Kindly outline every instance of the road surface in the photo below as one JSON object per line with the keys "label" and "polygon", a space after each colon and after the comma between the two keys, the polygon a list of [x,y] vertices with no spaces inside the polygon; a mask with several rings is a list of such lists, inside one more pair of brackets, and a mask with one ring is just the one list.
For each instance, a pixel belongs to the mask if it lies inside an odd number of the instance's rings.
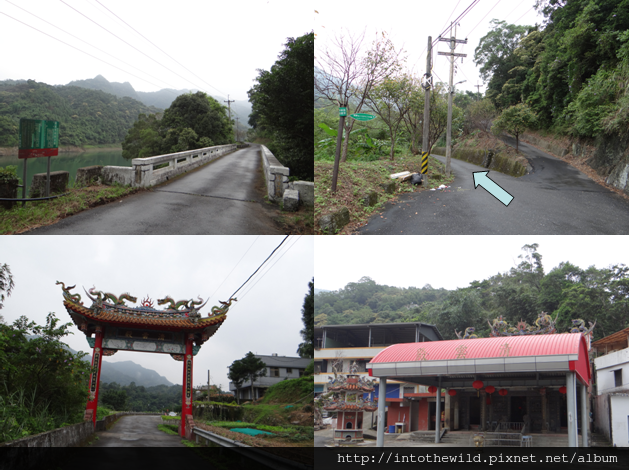
{"label": "road surface", "polygon": [[[93,441],[90,447],[185,447],[180,436],[165,434],[156,427],[163,422],[161,416],[149,415],[150,416],[134,415],[123,416],[108,430],[94,433],[99,438]],[[169,422],[173,424],[178,424],[178,421],[174,420]]]}
{"label": "road surface", "polygon": [[139,193],[115,202],[88,210],[64,219],[53,225],[32,230],[28,234],[44,235],[55,234],[117,234],[136,235],[159,234],[255,234],[262,235],[283,233],[275,225],[270,216],[270,210],[264,201],[265,187],[258,145],[253,145],[220,158],[197,170],[184,175],[167,184],[160,185],[152,190]]}
{"label": "road surface", "polygon": [[[525,154],[533,168],[531,174],[516,178],[493,171],[487,175],[515,198],[506,207],[480,186],[474,189],[472,172],[488,170],[460,160],[452,159],[452,168],[456,178],[448,191],[424,191],[400,196],[394,203],[387,203],[382,211],[373,216],[366,225],[358,231],[362,234],[384,235],[405,234],[454,234],[459,235],[484,234],[629,234],[629,201],[601,186],[568,164],[527,144],[520,142],[520,151]],[[513,139],[505,139],[507,143],[515,145]],[[445,157],[437,157],[440,161],[445,161]]]}

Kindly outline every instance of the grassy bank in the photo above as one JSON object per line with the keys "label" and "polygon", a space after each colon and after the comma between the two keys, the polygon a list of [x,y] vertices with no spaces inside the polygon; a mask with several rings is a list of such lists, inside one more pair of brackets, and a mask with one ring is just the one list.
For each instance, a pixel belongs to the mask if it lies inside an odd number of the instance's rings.
{"label": "grassy bank", "polygon": [[[443,164],[433,158],[429,158],[429,186],[414,186],[407,182],[395,182],[395,190],[392,194],[388,194],[382,185],[391,182],[390,174],[406,171],[413,173],[419,173],[421,169],[421,160],[420,156],[404,155],[396,156],[396,160],[382,159],[371,161],[350,161],[340,164],[336,193],[331,192],[331,187],[333,168],[333,163],[329,161],[315,161],[315,221],[328,214],[339,210],[343,207],[347,207],[350,214],[350,223],[341,230],[339,234],[350,234],[363,225],[387,202],[404,193],[425,191],[443,184],[451,184],[453,177],[445,178]],[[364,196],[375,191],[378,195],[378,203],[374,206],[367,206],[363,204]],[[315,225],[315,234],[322,234],[320,227]]]}
{"label": "grassy bank", "polygon": [[75,214],[87,209],[101,205],[121,198],[137,192],[143,189],[117,185],[108,186],[104,185],[96,185],[87,187],[69,189],[67,195],[49,201],[29,202],[23,207],[21,203],[17,203],[11,210],[0,209],[0,234],[19,234],[35,228],[52,224],[64,218]]}

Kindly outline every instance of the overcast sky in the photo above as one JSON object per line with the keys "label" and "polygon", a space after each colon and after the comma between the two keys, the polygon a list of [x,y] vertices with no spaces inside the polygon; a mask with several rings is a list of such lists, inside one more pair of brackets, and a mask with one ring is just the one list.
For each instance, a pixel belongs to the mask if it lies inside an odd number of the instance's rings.
{"label": "overcast sky", "polygon": [[[0,311],[8,325],[21,315],[43,325],[48,312],[54,312],[64,323],[72,320],[64,308],[61,286],[54,283],[58,280],[77,287],[72,292],[80,293],[86,306],[92,305],[81,287],[91,288],[119,295],[127,291],[140,300],[147,296],[155,301],[168,295],[177,300],[201,296],[204,300],[213,295],[201,312],[204,317],[219,300],[226,301],[269,255],[282,240],[282,236],[42,236],[9,237],[4,235],[0,240],[0,264],[8,263],[14,276],[15,289]],[[227,368],[234,360],[241,359],[249,351],[264,355],[297,356],[296,350],[302,340],[299,332],[303,327],[301,311],[309,283],[313,276],[313,236],[290,237],[268,262],[236,296],[239,300],[232,305],[225,321],[215,334],[204,344],[194,360],[194,385],[207,384],[207,370],[211,369],[211,382],[228,389]],[[183,365],[165,354],[120,351],[105,361],[131,360],[166,377],[171,383],[182,384]],[[84,334],[74,324],[71,329],[74,333],[63,340],[73,349],[91,353]]]}
{"label": "overcast sky", "polygon": [[[93,78],[100,74],[110,81],[130,82],[137,91],[156,91],[163,88],[196,89],[237,100],[248,100],[247,93],[258,74],[256,69],[269,70],[283,49],[288,37],[300,37],[313,29],[312,6],[304,2],[284,0],[241,0],[236,2],[224,1],[179,0],[171,3],[142,0],[33,0],[0,0],[0,32],[1,55],[0,64],[0,79],[30,79],[51,84],[66,84],[73,80]],[[126,25],[121,19],[173,58],[175,62]],[[100,26],[122,39],[118,39]]]}
{"label": "overcast sky", "polygon": [[473,236],[373,236],[367,237],[347,236],[343,237],[315,236],[316,263],[315,268],[315,287],[330,290],[338,290],[364,276],[370,277],[379,284],[400,287],[416,286],[420,288],[427,284],[435,288],[454,289],[458,287],[467,287],[471,281],[485,279],[496,274],[506,272],[521,262],[518,258],[524,245],[539,244],[538,252],[542,255],[542,261],[546,274],[561,262],[568,261],[584,269],[593,265],[601,269],[620,262],[629,266],[629,236]]}
{"label": "overcast sky", "polygon": [[[316,35],[315,47],[316,53],[328,44],[335,35],[359,34],[366,31],[364,46],[370,46],[377,32],[386,32],[398,50],[402,49],[408,52],[407,67],[419,76],[425,74],[427,37],[432,36],[433,41],[462,13],[472,4],[474,0],[422,0],[411,2],[400,0],[392,0],[385,2],[370,0],[362,0],[358,2],[341,2],[329,0],[315,0],[315,8],[318,12],[315,16],[314,28]],[[468,54],[461,65],[461,59],[457,59],[458,72],[455,76],[454,83],[464,80],[467,82],[456,86],[458,90],[478,91],[475,85],[481,85],[480,91],[484,93],[485,89],[477,69],[473,62],[474,52],[481,38],[490,31],[490,21],[495,18],[511,24],[532,25],[543,22],[543,17],[538,15],[533,6],[536,0],[481,0],[460,22],[456,35],[458,39],[468,39],[468,44],[458,44],[455,53]],[[440,81],[449,82],[449,57],[437,55],[438,51],[449,52],[449,43],[441,42],[433,47],[433,70],[435,83]]]}

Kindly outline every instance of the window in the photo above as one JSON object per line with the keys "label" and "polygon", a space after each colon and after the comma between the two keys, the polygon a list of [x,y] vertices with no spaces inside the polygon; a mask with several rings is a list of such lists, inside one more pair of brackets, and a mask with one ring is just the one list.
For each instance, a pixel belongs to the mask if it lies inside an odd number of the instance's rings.
{"label": "window", "polygon": [[619,387],[623,385],[622,374],[622,369],[618,369],[620,370],[615,370],[614,373],[615,387]]}
{"label": "window", "polygon": [[292,372],[292,368],[286,368],[286,372],[287,374],[291,374]]}
{"label": "window", "polygon": [[414,393],[415,389],[415,387],[409,387],[405,386],[403,389],[403,395],[406,395],[410,393]]}
{"label": "window", "polygon": [[273,377],[278,377],[280,376],[279,372],[279,368],[275,367],[271,367],[270,370],[270,376]]}
{"label": "window", "polygon": [[300,369],[298,370],[299,374],[299,377],[302,377],[304,373],[304,369]]}

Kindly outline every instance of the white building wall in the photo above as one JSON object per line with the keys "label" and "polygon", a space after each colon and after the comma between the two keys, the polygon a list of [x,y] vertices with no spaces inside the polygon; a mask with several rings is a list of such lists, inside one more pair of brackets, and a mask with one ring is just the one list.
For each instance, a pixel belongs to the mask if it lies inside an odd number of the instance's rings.
{"label": "white building wall", "polygon": [[610,408],[612,435],[612,445],[619,447],[629,447],[629,395],[625,396],[611,396]]}
{"label": "white building wall", "polygon": [[627,348],[594,359],[597,373],[597,386],[598,394],[602,394],[610,392],[616,389],[614,373],[615,370],[622,369],[623,385],[629,385],[629,348]]}

